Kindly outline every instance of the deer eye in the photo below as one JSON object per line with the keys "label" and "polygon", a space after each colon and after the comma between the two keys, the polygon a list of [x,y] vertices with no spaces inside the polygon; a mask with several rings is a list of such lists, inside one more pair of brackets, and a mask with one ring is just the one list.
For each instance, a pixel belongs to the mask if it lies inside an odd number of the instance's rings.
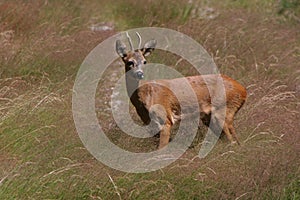
{"label": "deer eye", "polygon": [[127,64],[127,66],[134,66],[134,62],[132,61],[128,61]]}
{"label": "deer eye", "polygon": [[143,64],[147,64],[147,61],[144,61]]}

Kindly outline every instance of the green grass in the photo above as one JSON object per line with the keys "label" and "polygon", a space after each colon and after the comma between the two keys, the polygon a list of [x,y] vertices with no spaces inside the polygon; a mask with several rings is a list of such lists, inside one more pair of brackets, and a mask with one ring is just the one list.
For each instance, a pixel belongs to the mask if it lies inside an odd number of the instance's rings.
{"label": "green grass", "polygon": [[[281,5],[285,12],[298,13],[298,5],[284,1],[217,1],[204,2],[196,1],[189,5],[186,1],[119,1],[90,1],[86,3],[82,1],[41,1],[32,2],[7,1],[0,4],[0,33],[13,29],[12,38],[0,35],[0,199],[237,199],[299,199],[299,153],[295,146],[299,140],[297,127],[293,121],[299,117],[297,95],[295,87],[299,82],[299,38],[293,19],[285,16],[285,20],[281,20],[282,15],[277,12]],[[85,56],[98,44],[109,36],[126,29],[146,26],[155,26],[173,28],[189,35],[201,43],[214,59],[222,72],[235,78],[248,87],[248,100],[237,116],[236,123],[238,135],[243,142],[241,147],[229,146],[226,138],[221,139],[211,153],[203,160],[193,159],[200,147],[198,143],[173,165],[157,171],[143,174],[129,174],[110,169],[94,159],[84,147],[77,134],[72,117],[71,103],[72,89],[77,71]],[[110,82],[109,71],[97,93],[99,113],[99,118],[114,139],[125,146],[133,141],[114,127],[109,114],[103,111],[108,107],[103,102],[114,83]],[[191,17],[196,7],[208,7],[215,8],[220,15],[213,19]],[[178,60],[176,56],[156,51],[149,60],[159,62],[174,66]],[[90,26],[102,22],[112,22],[116,30],[106,33],[90,31]],[[194,74],[194,70],[186,66],[186,62],[181,62],[174,68],[186,75]],[[137,144],[139,150],[147,149],[150,145],[154,146],[153,141],[143,140],[143,144]],[[112,65],[112,73],[121,74],[122,69]]]}
{"label": "green grass", "polygon": [[285,188],[284,188],[282,197],[280,198],[283,199],[295,200],[300,198],[300,181],[298,177],[298,179],[294,177],[293,177],[291,181],[287,187]]}

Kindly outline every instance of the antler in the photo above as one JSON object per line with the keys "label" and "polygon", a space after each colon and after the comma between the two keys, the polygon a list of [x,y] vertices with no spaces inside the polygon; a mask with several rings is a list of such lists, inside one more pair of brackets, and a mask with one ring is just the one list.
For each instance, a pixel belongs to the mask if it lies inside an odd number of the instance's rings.
{"label": "antler", "polygon": [[131,49],[132,52],[134,50],[133,47],[131,39],[127,31],[126,34],[126,35],[128,39]]}
{"label": "antler", "polygon": [[136,33],[139,39],[139,42],[138,49],[141,49],[141,46],[142,40],[140,35],[137,31]]}
{"label": "antler", "polygon": [[[134,50],[131,38],[128,33],[127,31],[126,34],[126,35],[128,39],[130,46],[132,52]],[[142,40],[140,35],[137,31],[136,34],[137,35],[139,40],[138,49],[141,49]]]}

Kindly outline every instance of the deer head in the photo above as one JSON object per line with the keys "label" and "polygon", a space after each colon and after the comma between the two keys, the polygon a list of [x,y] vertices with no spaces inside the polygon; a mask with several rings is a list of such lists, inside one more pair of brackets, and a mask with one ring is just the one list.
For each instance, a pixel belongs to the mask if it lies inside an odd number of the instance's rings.
{"label": "deer head", "polygon": [[141,45],[141,38],[137,32],[137,34],[139,37],[139,48],[135,50],[134,50],[130,39],[128,35],[128,37],[131,48],[131,50],[126,50],[126,46],[122,41],[118,40],[116,42],[116,51],[118,54],[122,59],[125,64],[125,70],[127,74],[138,80],[140,80],[144,78],[143,66],[147,63],[147,62],[145,58],[146,56],[150,55],[155,48],[157,42],[153,39],[146,42],[142,48],[140,47]]}

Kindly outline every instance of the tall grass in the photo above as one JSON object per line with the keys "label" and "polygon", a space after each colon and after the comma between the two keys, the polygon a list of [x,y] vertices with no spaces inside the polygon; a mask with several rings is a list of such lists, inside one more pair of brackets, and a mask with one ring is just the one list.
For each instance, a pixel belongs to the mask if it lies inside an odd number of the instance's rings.
{"label": "tall grass", "polygon": [[[256,199],[260,198],[295,199],[299,198],[299,152],[296,145],[299,140],[295,119],[299,118],[296,84],[299,78],[296,72],[299,65],[299,43],[298,34],[288,21],[278,23],[275,1],[177,1],[166,0],[152,1],[121,0],[111,1],[94,0],[87,2],[77,0],[57,1],[41,1],[8,1],[0,3],[0,193],[0,199],[237,199]],[[99,43],[118,31],[141,26],[155,26],[172,28],[186,33],[201,43],[213,57],[223,73],[232,76],[247,86],[248,100],[238,115],[236,120],[239,138],[244,141],[241,147],[229,146],[226,140],[221,139],[213,151],[206,159],[200,160],[195,156],[201,144],[197,144],[175,163],[168,167],[155,172],[144,174],[129,174],[110,169],[93,158],[83,146],[76,132],[72,119],[71,104],[72,88],[77,70],[85,56]],[[101,122],[107,124],[108,131],[119,142],[125,144],[128,140],[103,111],[110,107],[103,101],[113,86],[112,79],[108,74],[97,94],[98,109]],[[195,72],[187,67],[184,61],[179,63],[176,56],[156,51],[151,60],[172,65],[185,74],[191,75]],[[100,23],[111,23],[115,26],[113,31],[100,32],[91,30],[91,26]],[[213,10],[219,13],[212,18],[194,14],[203,10]],[[110,69],[114,76],[122,75],[123,71],[116,65]],[[154,144],[152,140],[138,145],[142,149]],[[284,9],[294,9],[286,5]]]}

